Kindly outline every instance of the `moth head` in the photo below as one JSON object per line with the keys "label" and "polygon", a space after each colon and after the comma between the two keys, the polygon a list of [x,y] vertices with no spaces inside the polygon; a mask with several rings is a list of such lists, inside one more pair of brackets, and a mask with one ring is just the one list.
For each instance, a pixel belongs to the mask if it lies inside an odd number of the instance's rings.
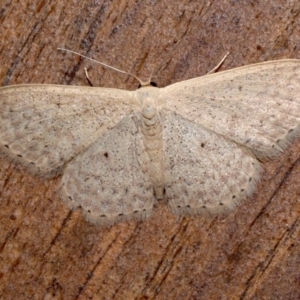
{"label": "moth head", "polygon": [[150,79],[148,80],[145,82],[144,82],[140,80],[139,79],[140,83],[138,87],[138,89],[145,87],[149,87],[149,86],[153,87],[157,87],[157,84],[154,82],[150,81]]}
{"label": "moth head", "polygon": [[136,89],[136,94],[141,104],[150,103],[154,103],[155,101],[159,96],[159,94],[160,90],[156,87],[154,87],[150,85],[142,85],[137,91]]}

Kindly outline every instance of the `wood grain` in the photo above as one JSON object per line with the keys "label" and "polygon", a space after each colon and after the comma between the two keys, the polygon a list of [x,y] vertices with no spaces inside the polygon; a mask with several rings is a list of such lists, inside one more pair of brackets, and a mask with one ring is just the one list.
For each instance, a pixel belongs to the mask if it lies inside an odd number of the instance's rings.
{"label": "wood grain", "polygon": [[[168,211],[164,204],[159,204],[153,216],[144,222],[125,222],[106,229],[91,225],[84,220],[80,211],[71,212],[59,198],[56,192],[60,178],[46,181],[30,175],[2,157],[0,166],[0,299],[300,299],[300,190],[299,186],[300,174],[299,158],[300,144],[299,139],[276,160],[264,164],[264,175],[255,194],[232,212],[220,217],[194,217],[178,219]],[[135,90],[138,84],[132,78],[103,68],[75,56],[57,51],[56,47],[66,47],[135,74],[145,80],[153,73],[153,80],[162,86],[205,74],[217,64],[226,52],[231,53],[220,69],[227,69],[252,63],[281,58],[300,58],[300,6],[298,1],[179,1],[85,1],[25,1],[20,2],[0,1],[0,81],[2,85],[25,83],[37,83],[87,85],[83,68],[87,66],[94,85]]]}

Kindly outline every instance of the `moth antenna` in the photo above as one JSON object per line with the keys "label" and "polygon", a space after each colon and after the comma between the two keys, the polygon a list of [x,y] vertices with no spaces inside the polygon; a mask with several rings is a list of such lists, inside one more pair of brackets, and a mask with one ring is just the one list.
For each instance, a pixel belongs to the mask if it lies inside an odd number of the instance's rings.
{"label": "moth antenna", "polygon": [[98,61],[88,57],[79,53],[68,49],[62,48],[57,48],[57,50],[59,50],[71,53],[79,56],[94,62],[99,64],[107,68],[109,68],[119,72],[125,74],[129,75],[135,78],[140,84],[142,86],[148,85],[148,80],[147,82],[143,82],[143,81],[133,74],[129,72],[124,71],[114,67]]}
{"label": "moth antenna", "polygon": [[210,71],[206,74],[211,74],[217,71],[219,68],[223,63],[229,54],[229,51],[228,51],[221,60],[218,64],[218,65],[214,67],[211,71]]}
{"label": "moth antenna", "polygon": [[152,76],[154,72],[154,70],[152,70],[152,71],[147,81],[146,81],[148,85],[151,85],[151,82]]}
{"label": "moth antenna", "polygon": [[84,68],[85,72],[86,78],[90,86],[94,86],[91,81],[89,77],[89,75],[86,67]]}

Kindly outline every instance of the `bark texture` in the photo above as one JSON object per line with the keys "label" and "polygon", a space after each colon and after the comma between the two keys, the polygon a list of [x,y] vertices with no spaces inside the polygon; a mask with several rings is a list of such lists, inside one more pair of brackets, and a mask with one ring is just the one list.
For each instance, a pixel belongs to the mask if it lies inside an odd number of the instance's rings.
{"label": "bark texture", "polygon": [[[229,214],[217,217],[188,217],[180,219],[170,213],[164,205],[159,205],[151,218],[143,222],[124,222],[107,229],[91,225],[84,220],[80,211],[71,212],[55,193],[60,179],[45,180],[30,175],[20,167],[8,162],[4,157],[0,161],[0,299],[300,299],[300,164],[300,144],[299,139],[273,162],[264,163],[264,175],[254,195]],[[0,0],[0,84],[40,83],[57,84],[87,85],[84,70],[86,66],[95,86],[135,89],[138,83],[132,78],[98,66],[76,56],[58,51],[57,47],[68,48],[130,72],[146,80],[152,72],[153,80],[162,86],[205,74],[219,62],[226,52],[231,52],[222,66],[222,70],[253,63],[282,58],[300,58],[300,4],[298,0],[237,1],[231,0],[209,1],[140,1],[126,0],[116,1],[88,0],[79,1],[29,0],[18,1]]]}

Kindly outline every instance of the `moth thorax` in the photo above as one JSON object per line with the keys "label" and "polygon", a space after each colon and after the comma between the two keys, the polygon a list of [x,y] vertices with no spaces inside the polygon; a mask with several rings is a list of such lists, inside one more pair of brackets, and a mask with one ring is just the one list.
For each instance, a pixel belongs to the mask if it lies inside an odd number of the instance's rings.
{"label": "moth thorax", "polygon": [[150,106],[146,106],[142,109],[141,116],[142,116],[141,121],[141,130],[144,135],[148,137],[155,136],[160,134],[162,130],[162,126],[160,116],[156,108],[152,106],[148,105]]}

